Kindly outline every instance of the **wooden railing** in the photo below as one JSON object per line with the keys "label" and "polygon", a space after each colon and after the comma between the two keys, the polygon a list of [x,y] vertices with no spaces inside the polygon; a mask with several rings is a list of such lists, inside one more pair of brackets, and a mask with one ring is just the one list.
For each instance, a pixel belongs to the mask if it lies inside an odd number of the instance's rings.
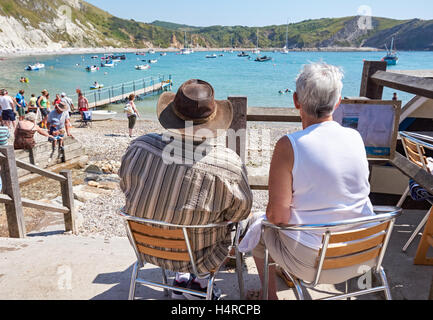
{"label": "wooden railing", "polygon": [[[0,159],[1,173],[3,189],[0,195],[0,203],[5,203],[8,228],[10,237],[15,238],[24,238],[26,234],[25,222],[24,221],[23,207],[32,208],[52,212],[64,213],[65,227],[66,231],[71,231],[76,234],[74,207],[74,201],[72,185],[72,176],[71,171],[67,170],[62,171],[58,174],[40,168],[31,164],[16,160],[13,146],[8,145],[0,147]],[[63,205],[58,205],[22,198],[19,186],[17,168],[20,168],[53,180],[60,182]]]}

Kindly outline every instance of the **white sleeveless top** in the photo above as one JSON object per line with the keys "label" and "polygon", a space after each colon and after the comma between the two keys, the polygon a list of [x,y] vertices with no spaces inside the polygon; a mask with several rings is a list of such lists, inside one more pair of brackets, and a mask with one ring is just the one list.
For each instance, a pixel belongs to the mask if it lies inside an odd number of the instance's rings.
{"label": "white sleeveless top", "polygon": [[[373,207],[369,198],[370,188],[369,179],[369,168],[364,143],[359,133],[353,129],[345,128],[333,121],[329,121],[313,125],[302,131],[287,135],[291,142],[294,152],[293,183],[293,198],[291,214],[289,224],[317,224],[357,218],[363,216],[374,215]],[[323,233],[319,231],[300,232],[296,231],[285,231],[284,233],[304,245],[317,250],[321,246]]]}

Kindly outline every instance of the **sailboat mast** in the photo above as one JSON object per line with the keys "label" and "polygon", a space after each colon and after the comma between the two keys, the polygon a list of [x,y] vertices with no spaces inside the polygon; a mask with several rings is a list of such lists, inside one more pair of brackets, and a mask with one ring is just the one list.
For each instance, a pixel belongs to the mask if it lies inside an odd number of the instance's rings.
{"label": "sailboat mast", "polygon": [[285,48],[288,49],[288,37],[289,25],[289,21],[287,21],[286,37],[286,41]]}

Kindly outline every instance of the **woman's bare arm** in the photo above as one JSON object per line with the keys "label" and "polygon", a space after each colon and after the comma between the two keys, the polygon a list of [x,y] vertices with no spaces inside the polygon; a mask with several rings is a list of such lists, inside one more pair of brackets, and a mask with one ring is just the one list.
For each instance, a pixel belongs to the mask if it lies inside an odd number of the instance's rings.
{"label": "woman's bare arm", "polygon": [[267,209],[267,219],[272,223],[278,225],[288,224],[290,219],[293,188],[293,178],[292,173],[294,161],[294,155],[292,145],[288,137],[285,136],[278,141],[275,148],[271,164],[269,178],[269,201]]}

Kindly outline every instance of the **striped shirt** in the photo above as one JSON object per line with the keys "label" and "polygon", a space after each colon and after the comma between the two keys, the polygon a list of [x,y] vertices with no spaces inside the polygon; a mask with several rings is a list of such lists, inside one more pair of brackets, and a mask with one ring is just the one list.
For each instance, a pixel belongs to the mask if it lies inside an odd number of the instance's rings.
{"label": "striped shirt", "polygon": [[9,137],[10,137],[10,133],[8,127],[2,126],[0,126],[0,145],[7,145]]}
{"label": "striped shirt", "polygon": [[[180,140],[168,141],[162,135],[150,134],[134,140],[123,157],[119,175],[121,179],[120,185],[126,197],[126,204],[124,209],[129,215],[181,225],[201,225],[231,221],[236,222],[244,220],[249,216],[252,205],[252,193],[249,186],[246,168],[237,154],[228,148],[214,144],[190,145],[191,149],[187,149],[189,145]],[[213,229],[189,229],[189,235],[199,273],[205,273],[220,265],[228,253],[228,249],[231,244],[231,232],[226,228],[215,228]],[[164,260],[159,258],[143,255],[144,260],[169,270],[183,272],[193,272],[190,263]],[[193,150],[194,152],[182,152],[182,150]],[[196,158],[199,153],[201,158]]]}

